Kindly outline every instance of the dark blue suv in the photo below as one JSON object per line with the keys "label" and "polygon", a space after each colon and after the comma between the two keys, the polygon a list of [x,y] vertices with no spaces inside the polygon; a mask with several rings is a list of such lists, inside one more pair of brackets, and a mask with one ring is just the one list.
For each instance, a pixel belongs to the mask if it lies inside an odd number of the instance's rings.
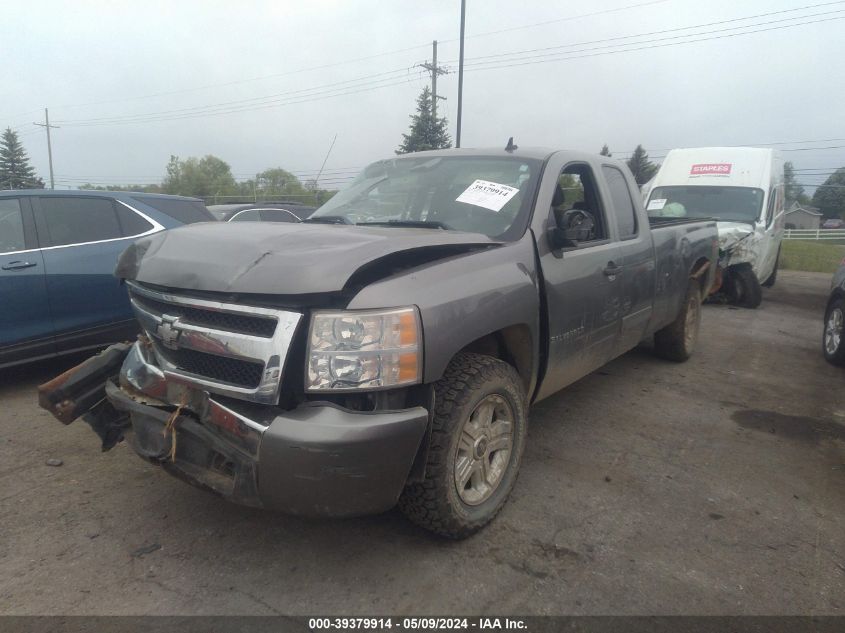
{"label": "dark blue suv", "polygon": [[137,237],[195,222],[216,221],[200,200],[176,196],[119,192],[23,190],[19,191],[0,191],[0,367],[96,347],[134,337],[137,327],[130,308],[127,292],[113,273],[119,254]]}

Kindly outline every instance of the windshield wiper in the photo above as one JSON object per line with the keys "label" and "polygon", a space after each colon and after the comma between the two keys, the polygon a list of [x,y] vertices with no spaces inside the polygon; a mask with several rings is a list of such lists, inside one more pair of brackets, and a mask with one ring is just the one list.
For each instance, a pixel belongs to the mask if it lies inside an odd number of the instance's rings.
{"label": "windshield wiper", "polygon": [[455,230],[450,226],[442,222],[434,221],[410,220],[388,220],[386,221],[380,221],[360,222],[356,224],[361,225],[386,226],[393,226],[417,228],[437,229],[446,230]]}
{"label": "windshield wiper", "polygon": [[301,221],[304,223],[314,223],[337,224],[353,224],[347,217],[336,215],[327,215],[325,216],[312,216]]}

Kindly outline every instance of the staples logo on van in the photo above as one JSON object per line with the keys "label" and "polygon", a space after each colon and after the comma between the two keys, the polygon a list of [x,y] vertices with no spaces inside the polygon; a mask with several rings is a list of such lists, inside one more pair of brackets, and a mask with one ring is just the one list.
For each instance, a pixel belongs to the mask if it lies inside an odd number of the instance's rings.
{"label": "staples logo on van", "polygon": [[720,164],[693,164],[690,171],[690,175],[729,175],[731,172],[732,164],[718,163]]}

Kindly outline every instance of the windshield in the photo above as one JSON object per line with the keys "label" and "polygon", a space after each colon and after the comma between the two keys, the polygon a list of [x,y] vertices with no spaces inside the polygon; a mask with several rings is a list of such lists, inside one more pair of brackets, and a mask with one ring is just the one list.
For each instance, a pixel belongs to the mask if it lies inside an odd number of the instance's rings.
{"label": "windshield", "polygon": [[533,196],[542,166],[542,161],[508,156],[502,157],[455,156],[434,158],[422,156],[380,161],[370,165],[344,190],[340,192],[314,213],[306,222],[331,221],[355,224],[376,224],[384,226],[409,226],[481,233],[497,239],[516,240],[524,233]]}
{"label": "windshield", "polygon": [[647,210],[651,218],[670,217],[710,218],[722,221],[753,223],[760,217],[764,195],[761,189],[745,187],[693,186],[668,186],[654,188],[650,194]]}

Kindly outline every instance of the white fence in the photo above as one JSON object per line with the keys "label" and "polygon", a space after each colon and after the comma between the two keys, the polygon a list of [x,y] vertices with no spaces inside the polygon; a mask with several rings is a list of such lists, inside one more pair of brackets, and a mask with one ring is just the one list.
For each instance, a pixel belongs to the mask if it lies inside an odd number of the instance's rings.
{"label": "white fence", "polygon": [[845,229],[785,229],[784,234],[784,239],[805,240],[841,240],[845,241]]}

